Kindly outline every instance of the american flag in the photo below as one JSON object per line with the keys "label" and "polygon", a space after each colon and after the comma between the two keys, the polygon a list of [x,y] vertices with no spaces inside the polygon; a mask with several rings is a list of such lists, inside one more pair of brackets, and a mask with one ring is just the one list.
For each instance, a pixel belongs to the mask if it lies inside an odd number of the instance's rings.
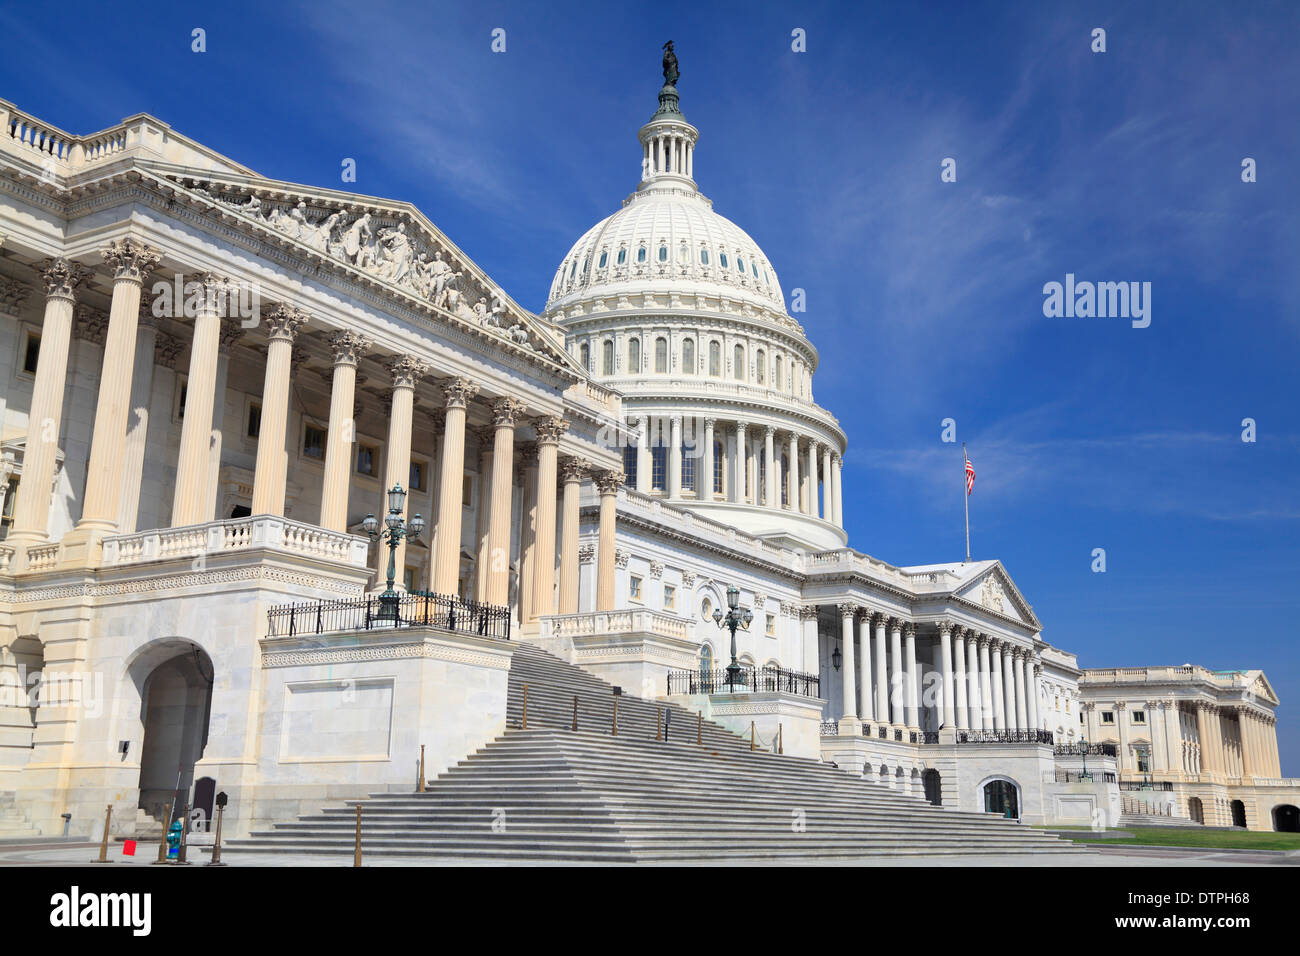
{"label": "american flag", "polygon": [[969,497],[972,491],[975,478],[975,471],[968,457],[967,458],[964,453],[965,463],[966,493]]}

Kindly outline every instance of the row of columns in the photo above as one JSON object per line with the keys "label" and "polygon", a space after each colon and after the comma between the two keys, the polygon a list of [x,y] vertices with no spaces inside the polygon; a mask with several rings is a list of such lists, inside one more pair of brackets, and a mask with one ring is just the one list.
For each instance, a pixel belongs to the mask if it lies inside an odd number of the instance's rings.
{"label": "row of columns", "polygon": [[[697,461],[694,489],[684,489],[681,480],[683,449],[683,416],[669,416],[664,490],[669,501],[681,501],[685,490],[693,491],[697,500],[714,500],[720,493],[724,500],[810,515],[842,527],[841,456],[828,445],[768,426],[764,428],[761,445],[751,451],[749,423],[742,420],[727,425],[709,417],[703,420],[703,441],[696,437]],[[649,494],[653,489],[652,470],[651,417],[642,415],[631,423],[637,433],[636,460],[636,491]],[[714,491],[715,447],[721,437],[723,457],[723,491]],[[786,468],[784,476],[778,444],[784,445]],[[764,477],[760,488],[758,460],[762,455]]]}
{"label": "row of columns", "polygon": [[[962,730],[1033,730],[1039,727],[1037,692],[1039,669],[1030,649],[941,620],[938,626],[939,658],[941,670],[940,726]],[[843,717],[919,730],[920,678],[916,663],[916,628],[911,622],[847,602],[838,606],[842,624]],[[871,650],[874,624],[874,660]]]}
{"label": "row of columns", "polygon": [[[97,541],[118,530],[128,414],[136,391],[132,380],[143,282],[161,258],[157,250],[130,238],[110,242],[101,252],[115,271],[82,516],[63,544],[90,552]],[[15,504],[11,544],[39,544],[46,539],[76,296],[92,271],[62,257],[41,263],[46,299],[22,476]],[[197,276],[202,293],[195,318],[171,516],[172,527],[213,521],[215,504],[211,480],[214,426],[225,381],[218,362],[223,333],[220,305],[225,280],[211,273]],[[578,610],[578,494],[591,466],[568,459],[564,471],[559,594],[555,595],[556,499],[559,488],[559,442],[569,424],[558,417],[533,419],[538,445],[535,483],[528,491],[536,512],[530,515],[537,558],[529,564],[530,616]],[[295,338],[310,321],[305,310],[279,303],[261,317],[268,341],[251,513],[283,516],[287,481],[286,444]],[[458,592],[466,418],[478,385],[462,377],[440,382],[446,398],[441,449],[430,588],[439,594]],[[342,330],[329,336],[334,358],[319,524],[329,530],[345,532],[352,470],[356,369],[372,343],[357,332]],[[510,525],[515,431],[523,416],[524,404],[508,396],[494,401],[488,496],[484,600],[501,606],[508,602]],[[405,354],[388,362],[392,378],[385,488],[409,481],[415,385],[431,368],[420,359]],[[619,471],[593,475],[602,496],[597,608],[613,609],[615,496],[625,477]],[[403,541],[396,559],[400,569],[405,548]]]}
{"label": "row of columns", "polygon": [[650,173],[659,173],[672,172],[691,178],[693,174],[693,142],[687,135],[664,132],[647,138],[644,142],[644,153],[643,158]]}

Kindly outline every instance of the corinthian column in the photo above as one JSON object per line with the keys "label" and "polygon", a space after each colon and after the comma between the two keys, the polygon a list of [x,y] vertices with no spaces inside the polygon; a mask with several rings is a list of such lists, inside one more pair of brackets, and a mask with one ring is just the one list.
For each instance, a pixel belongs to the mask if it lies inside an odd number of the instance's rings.
{"label": "corinthian column", "polygon": [[904,681],[902,647],[902,633],[895,618],[895,626],[891,627],[890,638],[891,678],[891,706],[890,711],[892,724],[898,728],[906,727],[906,722]]}
{"label": "corinthian column", "polygon": [[1018,729],[1016,700],[1017,700],[1015,673],[1015,658],[1016,650],[1012,645],[1007,644],[1002,655],[1004,703],[1004,714],[1006,729],[1010,730]]}
{"label": "corinthian column", "polygon": [[[798,512],[800,508],[799,501],[799,443],[798,436],[792,432],[789,439],[787,473],[785,477],[787,486],[787,506],[791,511]],[[882,714],[879,719],[886,720],[886,716]]]}
{"label": "corinthian column", "polygon": [[[387,514],[387,490],[399,484],[406,488],[410,483],[410,464],[415,384],[430,370],[426,364],[415,356],[401,355],[387,364],[392,376],[391,405],[386,456],[386,476],[378,514]],[[398,541],[394,557],[396,572],[396,590],[404,589],[406,540],[405,536]],[[376,549],[379,579],[385,579],[387,558],[383,546]],[[412,497],[409,492],[405,500],[403,518],[409,522]]]}
{"label": "corinthian column", "polygon": [[509,566],[510,522],[512,510],[514,428],[524,409],[523,403],[511,398],[502,398],[495,403],[493,408],[495,433],[492,481],[492,503],[489,530],[489,553],[490,557],[487,592],[489,603],[505,607],[509,602]]}
{"label": "corinthian column", "polygon": [[209,457],[216,386],[222,309],[225,302],[227,279],[212,273],[202,273],[196,279],[202,290],[202,299],[194,324],[183,420],[173,498],[171,526],[178,527],[212,521],[207,504]]}
{"label": "corinthian column", "polygon": [[832,470],[831,474],[832,480],[833,509],[832,518],[834,524],[843,529],[843,520],[842,497],[841,478],[842,460],[840,455],[837,453],[832,456]]}
{"label": "corinthian column", "polygon": [[774,443],[775,437],[775,428],[769,425],[765,429],[764,461],[765,471],[764,504],[770,508],[779,507]]}
{"label": "corinthian column", "polygon": [[842,669],[842,707],[839,731],[840,735],[855,736],[860,735],[860,725],[857,720],[856,703],[856,676],[853,621],[858,609],[855,604],[846,603],[838,605],[842,621],[843,664]]}
{"label": "corinthian column", "polygon": [[804,513],[815,517],[818,510],[818,482],[817,477],[819,444],[815,441],[809,441],[807,451],[807,463],[802,483],[804,491],[803,497]]}
{"label": "corinthian column", "polygon": [[895,628],[902,627],[905,645],[906,679],[906,705],[907,725],[910,730],[919,730],[919,675],[916,662],[915,635],[915,626],[909,622],[895,621]]}
{"label": "corinthian column", "polygon": [[969,714],[969,725],[972,730],[981,730],[982,726],[980,697],[978,656],[975,631],[966,627],[964,634],[967,653],[967,664],[966,679]]}
{"label": "corinthian column", "polygon": [[459,593],[459,558],[461,542],[462,499],[464,467],[465,424],[467,405],[478,390],[477,385],[463,378],[454,378],[443,383],[446,403],[440,485],[435,583],[434,589],[437,594],[452,596]]}
{"label": "corinthian column", "polygon": [[116,528],[127,422],[129,413],[138,312],[143,281],[161,259],[158,251],[133,239],[111,241],[101,252],[114,270],[114,282],[108,330],[105,343],[82,515],[75,529],[64,540],[66,562],[76,564],[97,564],[102,538]]}
{"label": "corinthian column", "polygon": [[739,420],[736,424],[736,455],[733,463],[734,473],[730,499],[734,502],[745,503],[747,491],[746,482],[748,467],[748,453],[746,437],[747,422]]}
{"label": "corinthian column", "polygon": [[956,724],[957,730],[970,730],[967,688],[966,659],[964,629],[956,626],[953,631],[953,658],[955,667],[954,680],[954,701]]}
{"label": "corinthian column", "polygon": [[995,730],[1000,731],[1007,729],[1007,725],[1003,679],[1002,641],[990,638],[991,654],[991,669],[993,704],[993,718]]}
{"label": "corinthian column", "polygon": [[538,468],[536,492],[537,511],[536,526],[536,550],[533,569],[532,604],[530,619],[553,614],[556,606],[555,591],[555,562],[556,503],[558,460],[558,444],[569,423],[558,417],[548,417],[534,422],[538,445]]}
{"label": "corinthian column", "polygon": [[865,721],[875,721],[872,683],[870,612],[865,609],[860,609],[858,632],[861,648],[860,664],[859,715]]}
{"label": "corinthian column", "polygon": [[947,621],[938,621],[941,663],[942,695],[942,725],[946,730],[955,727],[954,705],[953,665],[950,635],[953,625]]}
{"label": "corinthian column", "polygon": [[[1026,698],[1027,717],[1030,729],[1035,731],[1041,729],[1040,725],[1038,705],[1039,701],[1039,685],[1038,676],[1041,666],[1033,661],[1032,656],[1027,655],[1025,665]],[[1154,741],[1151,749],[1154,749]]]}
{"label": "corinthian column", "polygon": [[39,347],[35,380],[29,416],[23,467],[13,514],[14,520],[8,543],[25,546],[45,541],[61,423],[61,415],[73,321],[76,289],[93,273],[76,262],[58,258],[45,260],[37,266],[42,275],[47,297]]}
{"label": "corinthian column", "polygon": [[356,371],[359,358],[371,348],[371,341],[354,331],[333,332],[329,339],[334,357],[332,374],[329,425],[325,456],[320,521],[321,527],[342,533],[347,530],[347,513],[352,467],[352,453],[355,436],[354,410]]}
{"label": "corinthian column", "polygon": [[[890,705],[890,679],[886,649],[887,633],[887,616],[875,613],[875,643],[876,665],[875,669],[876,689],[876,720],[882,723],[891,722]],[[797,503],[797,498],[791,498],[792,502]]]}
{"label": "corinthian column", "polygon": [[601,611],[613,610],[615,603],[615,542],[616,494],[626,479],[622,471],[604,471],[594,478],[600,497],[597,560],[597,593],[596,610]]}
{"label": "corinthian column", "polygon": [[715,439],[714,434],[715,418],[705,418],[705,433],[703,455],[703,473],[700,479],[698,496],[700,500],[712,502],[714,493],[714,473]]}
{"label": "corinthian column", "polygon": [[[142,293],[137,333],[132,384],[131,411],[128,421],[128,430],[124,444],[123,469],[117,520],[118,533],[130,533],[137,530],[140,495],[145,460],[148,450],[149,417],[156,349],[158,338],[157,318],[153,316],[150,303]],[[223,392],[219,383],[218,394]]]}
{"label": "corinthian column", "polygon": [[281,303],[264,320],[269,340],[265,372],[260,429],[255,469],[252,513],[282,516],[284,511],[286,476],[286,436],[293,343],[300,328],[309,318],[304,311]]}
{"label": "corinthian column", "polygon": [[974,643],[978,644],[978,672],[980,707],[979,716],[981,730],[990,731],[994,729],[994,712],[993,697],[990,671],[989,640],[986,634],[977,634]]}
{"label": "corinthian column", "polygon": [[1026,651],[1018,649],[1015,655],[1013,666],[1013,672],[1016,694],[1016,706],[1017,730],[1029,730],[1026,696],[1027,692],[1027,683],[1025,677],[1025,667],[1027,659]]}
{"label": "corinthian column", "polygon": [[580,485],[586,474],[586,466],[581,460],[574,458],[565,458],[562,469],[563,483],[562,522],[560,548],[560,569],[559,614],[577,614],[579,603],[579,551]]}

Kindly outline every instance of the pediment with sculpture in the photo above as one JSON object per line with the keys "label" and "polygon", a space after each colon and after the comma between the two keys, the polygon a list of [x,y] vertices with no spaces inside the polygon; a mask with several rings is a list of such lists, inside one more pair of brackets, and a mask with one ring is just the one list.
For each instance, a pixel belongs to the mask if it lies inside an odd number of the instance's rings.
{"label": "pediment with sculpture", "polygon": [[422,301],[514,344],[572,369],[572,359],[492,285],[480,271],[458,256],[451,246],[407,213],[375,207],[370,210],[351,201],[344,205],[305,192],[296,196],[279,189],[246,185],[237,186],[185,176],[174,181],[227,208],[304,245],[308,249],[342,263],[393,286]]}

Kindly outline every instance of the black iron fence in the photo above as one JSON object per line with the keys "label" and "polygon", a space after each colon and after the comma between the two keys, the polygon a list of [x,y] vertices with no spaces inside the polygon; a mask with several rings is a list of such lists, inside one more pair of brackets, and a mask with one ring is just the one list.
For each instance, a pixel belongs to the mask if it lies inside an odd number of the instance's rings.
{"label": "black iron fence", "polygon": [[1092,743],[1085,746],[1077,744],[1055,746],[1054,752],[1055,756],[1081,756],[1085,755],[1092,756],[1102,756],[1117,757],[1117,746],[1112,743]]}
{"label": "black iron fence", "polygon": [[1147,782],[1132,780],[1119,782],[1119,789],[1122,791],[1141,791],[1145,790],[1169,792],[1173,790],[1173,784],[1169,781],[1153,781]]}
{"label": "black iron fence", "polygon": [[1034,730],[968,731],[957,730],[956,735],[956,743],[961,744],[1000,743],[1023,743],[1052,744],[1054,739],[1052,732],[1044,729]]}
{"label": "black iron fence", "polygon": [[732,693],[737,691],[766,692],[779,691],[814,698],[820,697],[820,678],[814,675],[786,670],[778,667],[769,666],[761,668],[744,668],[733,679],[726,669],[669,671],[667,679],[667,693],[696,694]]}
{"label": "black iron fence", "polygon": [[1116,783],[1116,773],[1107,771],[1085,772],[1081,770],[1065,769],[1057,768],[1055,772],[1055,781],[1061,783],[1084,782],[1093,782]]}
{"label": "black iron fence", "polygon": [[381,602],[377,596],[360,599],[297,603],[275,606],[268,611],[268,637],[279,637],[342,631],[386,629],[415,626],[425,626],[450,631],[508,640],[510,636],[511,615],[510,608],[463,600],[458,597],[413,591],[400,594],[394,603]]}

